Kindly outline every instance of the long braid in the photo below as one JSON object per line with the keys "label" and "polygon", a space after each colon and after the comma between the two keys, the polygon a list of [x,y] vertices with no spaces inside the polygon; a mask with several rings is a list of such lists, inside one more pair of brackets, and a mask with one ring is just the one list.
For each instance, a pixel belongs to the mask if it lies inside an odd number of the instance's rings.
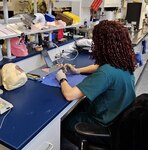
{"label": "long braid", "polygon": [[106,20],[99,23],[99,24],[94,27],[93,34],[92,54],[92,58],[95,59],[95,63],[101,65],[105,64],[109,64],[117,68],[130,71],[131,75],[134,71],[135,69],[135,55],[132,47],[132,43],[127,29],[123,25],[118,22],[114,21],[108,21]]}

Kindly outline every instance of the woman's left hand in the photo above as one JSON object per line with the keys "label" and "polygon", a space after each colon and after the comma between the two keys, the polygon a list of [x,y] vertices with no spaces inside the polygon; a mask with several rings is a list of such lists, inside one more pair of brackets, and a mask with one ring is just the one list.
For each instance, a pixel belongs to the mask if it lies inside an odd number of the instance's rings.
{"label": "woman's left hand", "polygon": [[56,75],[56,78],[60,83],[61,79],[67,79],[65,74],[62,69],[58,71]]}

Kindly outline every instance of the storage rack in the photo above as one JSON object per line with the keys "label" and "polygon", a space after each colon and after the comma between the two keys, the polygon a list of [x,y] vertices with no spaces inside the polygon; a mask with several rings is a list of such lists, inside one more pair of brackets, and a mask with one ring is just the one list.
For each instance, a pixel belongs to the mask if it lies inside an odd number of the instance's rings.
{"label": "storage rack", "polygon": [[[47,29],[39,30],[32,31],[32,30],[27,29],[21,32],[25,34],[25,35],[29,35],[34,34],[35,36],[35,40],[38,41],[37,36],[38,32],[39,33],[49,32],[49,40],[51,40],[51,35],[52,31],[64,28],[71,28],[80,26],[80,24],[74,24],[76,25],[72,25],[63,27],[64,26],[59,27],[55,27]],[[10,39],[16,37],[20,36],[22,34],[17,33],[16,34],[3,36],[0,36],[0,39],[6,39],[7,54],[6,58],[11,59],[15,58],[11,55],[11,50]],[[8,11],[8,5],[7,0],[3,0],[3,4],[4,20],[4,26],[7,26],[9,24]],[[52,1],[48,0],[48,11],[51,15],[51,9],[52,11],[51,5],[52,7],[51,3],[51,2]],[[34,0],[34,13],[37,13],[37,0]],[[60,3],[60,1],[75,2],[80,2],[81,4],[81,0],[69,0],[71,1],[63,0],[59,0]]]}

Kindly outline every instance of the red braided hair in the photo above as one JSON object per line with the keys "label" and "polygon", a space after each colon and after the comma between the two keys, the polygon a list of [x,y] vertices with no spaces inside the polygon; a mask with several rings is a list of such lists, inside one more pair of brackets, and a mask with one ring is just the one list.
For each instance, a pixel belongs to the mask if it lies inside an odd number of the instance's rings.
{"label": "red braided hair", "polygon": [[128,29],[125,27],[120,23],[116,21],[112,21],[104,20],[94,27],[92,41],[93,39],[92,48],[92,58],[95,59],[95,63],[101,65],[99,66],[106,64],[110,64],[110,65],[123,70],[128,70],[132,75],[135,69],[135,54],[132,47],[132,43],[129,34]]}

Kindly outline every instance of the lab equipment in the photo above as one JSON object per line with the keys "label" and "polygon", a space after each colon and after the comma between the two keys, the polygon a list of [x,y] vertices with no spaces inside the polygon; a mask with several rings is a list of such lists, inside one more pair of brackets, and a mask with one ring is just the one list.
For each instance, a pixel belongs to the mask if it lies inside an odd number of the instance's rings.
{"label": "lab equipment", "polygon": [[141,12],[142,7],[142,3],[127,3],[127,9],[126,18],[124,19],[126,19],[128,23],[135,22],[136,22],[136,29],[140,29],[141,27],[140,22],[142,21]]}
{"label": "lab equipment", "polygon": [[73,19],[66,15],[62,13],[58,13],[56,17],[56,19],[60,19],[59,18],[63,21],[66,22],[66,25],[72,25],[73,23]]}
{"label": "lab equipment", "polygon": [[69,17],[73,19],[73,24],[80,23],[80,17],[70,12],[64,12],[62,13]]}
{"label": "lab equipment", "polygon": [[2,114],[9,110],[14,106],[9,102],[0,97],[0,114]]}
{"label": "lab equipment", "polygon": [[24,71],[17,65],[13,63],[9,63],[5,64],[2,68],[1,72],[2,78],[2,84],[6,90],[10,91],[11,90],[15,89],[24,85],[27,81],[27,77]]}
{"label": "lab equipment", "polygon": [[91,47],[92,43],[92,39],[87,39],[83,38],[85,39],[80,39],[76,41],[75,42],[73,46],[73,48],[78,50],[79,53],[88,52],[86,53],[91,53],[92,52]]}
{"label": "lab equipment", "polygon": [[41,52],[42,55],[46,63],[49,68],[53,66],[53,63],[51,59],[48,54],[47,50],[45,49],[44,48]]}
{"label": "lab equipment", "polygon": [[26,27],[30,29],[31,28],[32,20],[34,19],[31,15],[27,14],[21,14],[23,15],[19,15],[21,16],[21,20],[25,25]]}
{"label": "lab equipment", "polygon": [[4,60],[3,59],[2,50],[2,45],[4,42],[4,40],[0,40],[0,61]]}
{"label": "lab equipment", "polygon": [[45,25],[46,22],[45,17],[42,13],[35,13],[34,15],[35,19],[33,19],[32,23],[35,24]]}
{"label": "lab equipment", "polygon": [[92,6],[90,6],[93,11],[96,12],[99,8],[102,2],[102,0],[94,0],[91,5]]}
{"label": "lab equipment", "polygon": [[28,78],[32,80],[36,80],[40,79],[40,75],[36,74],[28,73],[26,74]]}
{"label": "lab equipment", "polygon": [[14,56],[18,57],[27,56],[28,54],[28,50],[25,44],[24,43],[24,37],[21,37],[20,39],[17,37],[13,38],[12,37],[10,41],[11,45],[11,51]]}

